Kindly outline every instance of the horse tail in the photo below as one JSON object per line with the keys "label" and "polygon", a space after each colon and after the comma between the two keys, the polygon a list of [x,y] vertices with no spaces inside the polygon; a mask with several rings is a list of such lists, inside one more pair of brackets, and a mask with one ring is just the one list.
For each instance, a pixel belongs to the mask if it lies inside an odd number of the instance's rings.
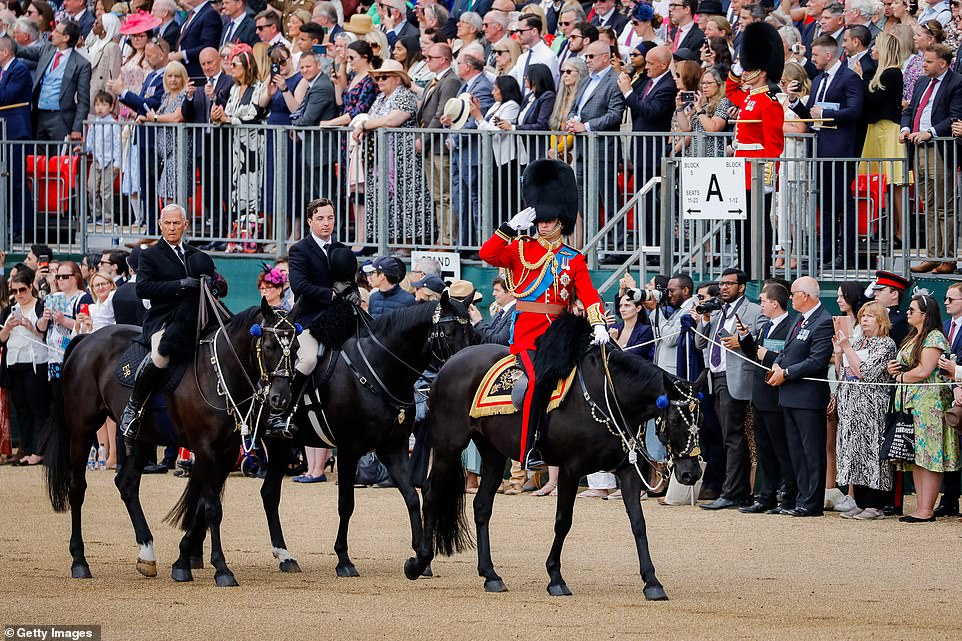
{"label": "horse tail", "polygon": [[[448,448],[449,452],[443,452],[435,445],[432,449],[432,460],[424,505],[425,519],[434,522],[434,546],[437,553],[446,556],[462,552],[473,546],[465,510],[465,471],[461,461],[460,449]],[[438,412],[442,411],[440,407],[434,406],[428,416],[427,429],[430,434]]]}
{"label": "horse tail", "polygon": [[185,488],[177,503],[165,517],[164,522],[174,527],[178,527],[183,531],[187,531],[190,527],[196,515],[197,508],[202,498],[201,483],[197,474],[193,472],[189,477]]}
{"label": "horse tail", "polygon": [[49,498],[54,511],[59,513],[66,512],[69,508],[69,493],[71,481],[69,433],[66,420],[63,388],[62,384],[52,385],[52,400],[47,424],[48,438],[44,451],[45,481]]}

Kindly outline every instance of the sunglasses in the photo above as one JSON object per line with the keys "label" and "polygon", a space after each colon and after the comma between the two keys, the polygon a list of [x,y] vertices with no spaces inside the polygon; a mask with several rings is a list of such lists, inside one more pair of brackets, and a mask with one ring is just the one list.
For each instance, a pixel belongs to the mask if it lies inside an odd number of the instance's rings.
{"label": "sunglasses", "polygon": [[570,26],[577,23],[575,23],[571,21],[560,21],[559,24],[561,26]]}
{"label": "sunglasses", "polygon": [[495,49],[494,52],[496,54],[506,53],[509,51],[505,49]]}
{"label": "sunglasses", "polygon": [[955,302],[962,301],[962,298],[954,298],[947,296],[946,296],[944,300],[945,303],[950,303]]}
{"label": "sunglasses", "polygon": [[30,291],[29,288],[25,287],[20,287],[22,288],[11,288],[11,292],[16,295],[19,294],[25,293]]}
{"label": "sunglasses", "polygon": [[576,74],[577,72],[576,70],[570,69],[565,69],[560,71],[561,74]]}
{"label": "sunglasses", "polygon": [[73,274],[57,274],[56,277],[57,280],[67,280],[73,278]]}
{"label": "sunglasses", "polygon": [[265,29],[270,27],[272,25],[257,25],[256,27],[255,25],[255,30],[258,31]]}

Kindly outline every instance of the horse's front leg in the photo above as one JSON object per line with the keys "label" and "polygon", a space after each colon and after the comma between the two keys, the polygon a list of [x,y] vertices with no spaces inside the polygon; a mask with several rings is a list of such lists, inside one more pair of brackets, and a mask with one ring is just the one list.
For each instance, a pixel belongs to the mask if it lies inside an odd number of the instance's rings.
{"label": "horse's front leg", "polygon": [[[507,457],[498,451],[487,441],[480,437],[475,437],[475,442],[482,458],[481,479],[473,504],[477,537],[478,559],[478,574],[485,580],[484,587],[486,592],[502,592],[507,591],[505,584],[494,568],[491,552],[489,526],[495,497],[501,484]],[[464,480],[462,476],[457,492],[464,493]],[[460,467],[461,462],[459,457],[457,463]]]}
{"label": "horse's front leg", "polygon": [[269,531],[273,557],[279,561],[279,568],[282,572],[301,573],[301,569],[295,558],[288,552],[282,529],[278,511],[284,479],[290,455],[289,446],[272,439],[265,439],[263,442],[268,461],[267,471],[261,489],[261,496]]}
{"label": "horse's front leg", "polygon": [[156,556],[153,545],[153,538],[146,519],[140,500],[139,492],[143,468],[147,462],[148,448],[153,446],[140,442],[135,441],[131,446],[129,454],[121,471],[115,477],[115,484],[118,489],[129,515],[134,529],[136,541],[140,547],[136,565],[137,571],[143,576],[152,578],[157,576]]}
{"label": "horse's front leg", "polygon": [[336,571],[337,577],[358,577],[359,573],[348,555],[348,536],[349,522],[354,510],[354,489],[358,460],[358,456],[352,452],[342,452],[339,447],[337,460],[338,470],[338,505],[339,525],[334,547],[338,560]]}
{"label": "horse's front leg", "polygon": [[191,481],[196,477],[201,481],[207,524],[210,534],[211,553],[210,561],[215,570],[215,582],[218,587],[233,587],[238,585],[236,578],[227,565],[222,547],[220,530],[223,514],[222,500],[221,498],[224,484],[236,458],[236,444],[232,449],[234,457],[228,456],[222,451],[215,458],[199,453],[191,474]]}
{"label": "horse's front leg", "polygon": [[[416,554],[422,535],[422,525],[420,500],[416,491],[411,483],[409,459],[407,453],[408,439],[406,435],[402,441],[377,449],[377,455],[388,471],[397,488],[401,494],[408,511],[412,534],[412,548]],[[434,576],[429,563],[422,572],[421,576]]]}
{"label": "horse's front leg", "polygon": [[646,600],[668,600],[666,593],[656,576],[649,550],[646,532],[646,526],[640,502],[641,481],[636,470],[631,465],[623,464],[617,471],[623,499],[635,541],[640,563],[640,572],[645,584],[644,593]]}
{"label": "horse's front leg", "polygon": [[577,494],[579,477],[570,472],[568,467],[562,466],[559,471],[558,494],[554,532],[555,536],[546,563],[546,568],[550,579],[547,589],[548,593],[553,596],[568,596],[572,595],[561,574],[561,555],[565,539],[570,530],[572,523],[573,508]]}

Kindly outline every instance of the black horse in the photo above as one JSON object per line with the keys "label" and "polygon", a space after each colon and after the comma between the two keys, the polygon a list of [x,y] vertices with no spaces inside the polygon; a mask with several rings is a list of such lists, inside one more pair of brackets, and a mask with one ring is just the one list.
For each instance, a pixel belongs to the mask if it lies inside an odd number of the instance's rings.
{"label": "black horse", "polygon": [[[563,315],[539,341],[537,350],[567,363],[559,371],[567,371],[579,361],[577,379],[563,404],[552,412],[543,451],[546,461],[560,466],[554,540],[546,565],[550,579],[547,592],[555,596],[571,594],[561,574],[561,550],[572,523],[572,513],[580,477],[598,470],[612,470],[617,474],[638,552],[645,597],[651,601],[668,599],[651,562],[640,500],[642,457],[653,463],[644,446],[644,428],[649,419],[658,418],[657,436],[667,446],[676,477],[685,485],[694,484],[700,476],[698,441],[699,405],[689,384],[668,374],[637,355],[608,347],[588,349],[588,327],[586,321]],[[481,483],[473,503],[479,560],[478,571],[489,593],[507,590],[491,559],[488,525],[508,454],[515,457],[520,448],[519,414],[470,418],[469,409],[480,381],[494,363],[508,354],[506,347],[483,345],[460,351],[441,368],[431,392],[429,421],[433,439],[432,466],[424,491],[423,530],[416,557],[409,559],[403,568],[408,579],[416,579],[437,552],[448,556],[471,546],[464,510],[464,474],[460,453],[473,439],[482,457]]]}
{"label": "black horse", "polygon": [[[419,377],[432,364],[438,365],[455,352],[475,342],[477,337],[469,321],[467,307],[445,293],[439,303],[420,303],[384,316],[366,324],[359,319],[359,332],[343,344],[340,350],[330,351],[320,359],[315,370],[315,377],[321,377],[320,392],[323,397],[323,412],[315,408],[313,422],[302,404],[294,418],[298,428],[293,443],[313,447],[337,447],[339,526],[334,548],[338,558],[336,572],[339,577],[358,576],[358,571],[348,555],[348,528],[355,504],[354,485],[358,460],[365,453],[374,450],[389,472],[407,506],[412,530],[412,547],[417,545],[421,531],[420,500],[408,477],[408,445],[414,417],[414,386]],[[282,572],[300,572],[299,565],[287,549],[278,512],[283,479],[286,471],[291,440],[269,437],[263,440],[268,453],[268,467],[261,494],[269,529],[273,554]],[[326,432],[326,441],[319,435]]]}
{"label": "black horse", "polygon": [[[183,446],[195,452],[194,466],[183,495],[165,520],[179,524],[185,532],[179,547],[180,554],[171,571],[175,581],[192,581],[191,569],[202,567],[203,542],[209,527],[211,536],[211,564],[216,568],[215,579],[217,586],[237,586],[236,578],[226,564],[221,544],[222,492],[226,478],[236,464],[241,440],[237,427],[256,415],[265,402],[283,408],[290,398],[290,379],[297,330],[290,318],[262,303],[230,318],[224,326],[207,332],[178,386],[165,396],[166,414],[146,411],[140,435],[115,481],[131,519],[140,549],[136,568],[143,576],[154,577],[157,573],[153,541],[139,498],[140,475],[150,449],[158,444]],[[142,331],[134,326],[116,325],[74,339],[67,348],[62,372],[63,394],[53,403],[51,440],[45,461],[48,493],[55,512],[72,511],[71,553],[73,578],[91,578],[82,535],[82,508],[86,489],[85,470],[91,439],[107,417],[118,420],[130,394],[115,378],[116,362]]]}

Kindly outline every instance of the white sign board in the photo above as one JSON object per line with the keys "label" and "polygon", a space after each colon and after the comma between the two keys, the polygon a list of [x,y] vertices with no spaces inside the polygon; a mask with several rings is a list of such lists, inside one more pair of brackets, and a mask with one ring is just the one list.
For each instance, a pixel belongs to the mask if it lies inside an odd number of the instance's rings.
{"label": "white sign board", "polygon": [[744,220],[747,216],[747,200],[745,184],[745,158],[736,158],[695,157],[682,159],[680,184],[682,196],[683,220],[710,219],[729,219]]}
{"label": "white sign board", "polygon": [[448,283],[461,279],[460,254],[453,252],[433,252],[414,250],[411,254],[411,266],[413,267],[421,258],[435,259],[441,265],[441,279]]}

